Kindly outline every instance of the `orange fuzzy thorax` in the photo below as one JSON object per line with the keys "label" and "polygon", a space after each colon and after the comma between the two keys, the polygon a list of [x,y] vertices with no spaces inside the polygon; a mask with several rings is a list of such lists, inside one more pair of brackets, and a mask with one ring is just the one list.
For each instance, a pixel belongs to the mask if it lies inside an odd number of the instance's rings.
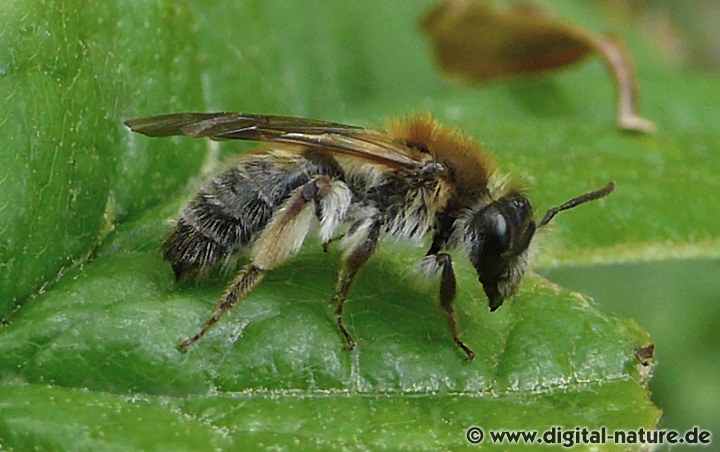
{"label": "orange fuzzy thorax", "polygon": [[426,149],[448,172],[447,178],[451,180],[458,197],[471,197],[481,196],[488,193],[488,185],[495,170],[495,164],[489,154],[473,139],[451,128],[440,125],[429,113],[419,113],[390,121],[386,129],[391,136],[412,146]]}

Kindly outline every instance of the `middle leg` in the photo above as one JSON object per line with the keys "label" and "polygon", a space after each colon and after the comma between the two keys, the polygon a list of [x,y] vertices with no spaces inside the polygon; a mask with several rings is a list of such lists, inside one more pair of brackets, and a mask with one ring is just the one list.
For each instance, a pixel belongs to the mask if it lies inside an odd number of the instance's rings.
{"label": "middle leg", "polygon": [[346,248],[343,264],[339,274],[335,292],[332,301],[335,306],[335,314],[337,326],[345,340],[347,349],[351,350],[355,347],[356,342],[347,330],[343,318],[344,305],[348,297],[348,293],[359,270],[369,259],[376,249],[380,234],[382,223],[379,217],[359,221],[353,224],[343,240],[343,244]]}

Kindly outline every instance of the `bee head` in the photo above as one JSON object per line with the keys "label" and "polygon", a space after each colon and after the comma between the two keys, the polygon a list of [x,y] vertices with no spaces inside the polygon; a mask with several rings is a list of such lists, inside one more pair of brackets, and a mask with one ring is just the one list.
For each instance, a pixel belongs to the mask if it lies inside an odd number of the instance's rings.
{"label": "bee head", "polygon": [[527,266],[527,251],[537,229],[546,225],[559,212],[608,195],[615,189],[612,182],[601,189],[584,194],[548,211],[538,223],[533,219],[533,210],[527,198],[521,194],[512,192],[483,207],[472,214],[465,226],[465,242],[469,258],[477,271],[479,279],[488,298],[491,312],[500,307],[505,299],[516,293]]}
{"label": "bee head", "polygon": [[525,272],[526,262],[526,253],[537,227],[533,217],[532,207],[525,196],[513,193],[497,200],[477,211],[466,225],[465,240],[470,260],[474,266],[488,298],[491,312],[503,304],[504,299],[515,293]]}

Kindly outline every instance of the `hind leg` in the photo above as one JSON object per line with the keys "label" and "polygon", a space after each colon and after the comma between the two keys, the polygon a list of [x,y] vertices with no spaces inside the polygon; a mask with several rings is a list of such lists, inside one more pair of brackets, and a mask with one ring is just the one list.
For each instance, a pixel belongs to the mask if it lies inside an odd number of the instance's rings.
{"label": "hind leg", "polygon": [[[244,268],[228,288],[216,307],[214,313],[197,334],[179,343],[178,348],[183,351],[202,338],[236,305],[245,298],[262,279],[268,271],[272,270],[298,253],[308,233],[313,220],[320,210],[321,232],[332,235],[335,228],[343,218],[350,202],[350,196],[342,197],[341,201],[335,200],[339,193],[350,193],[343,182],[333,180],[326,176],[320,176],[295,190],[278,210],[255,244],[252,250],[252,262]],[[315,208],[318,203],[321,209]],[[335,212],[329,207],[334,206]]]}

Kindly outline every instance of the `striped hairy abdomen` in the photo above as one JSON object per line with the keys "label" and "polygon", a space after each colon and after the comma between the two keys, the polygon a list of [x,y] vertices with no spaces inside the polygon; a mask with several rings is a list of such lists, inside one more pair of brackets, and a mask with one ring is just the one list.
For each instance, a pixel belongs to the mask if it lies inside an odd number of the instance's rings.
{"label": "striped hairy abdomen", "polygon": [[252,244],[266,225],[279,205],[296,189],[309,181],[308,169],[317,169],[301,156],[279,160],[270,154],[258,154],[242,158],[237,165],[212,179],[190,202],[182,212],[177,224],[164,243],[164,258],[171,263],[178,280],[186,273],[206,268],[227,260],[236,253]]}

